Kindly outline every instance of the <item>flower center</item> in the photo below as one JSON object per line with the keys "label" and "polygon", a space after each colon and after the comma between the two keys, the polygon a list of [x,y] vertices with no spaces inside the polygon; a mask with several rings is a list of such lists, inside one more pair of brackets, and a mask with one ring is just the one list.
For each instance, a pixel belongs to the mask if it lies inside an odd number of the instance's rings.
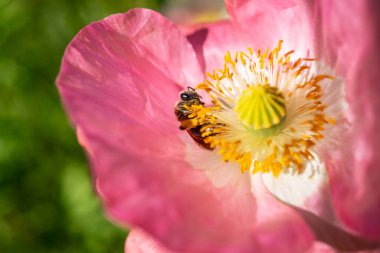
{"label": "flower center", "polygon": [[[249,48],[247,53],[238,51],[233,58],[227,51],[223,69],[217,69],[208,74],[208,79],[197,87],[206,91],[212,99],[213,106],[189,106],[188,110],[192,112],[189,117],[198,122],[201,136],[204,142],[217,151],[225,162],[238,162],[242,172],[249,171],[253,173],[260,172],[270,172],[276,176],[280,173],[290,171],[302,173],[307,164],[317,158],[334,134],[334,124],[340,118],[343,97],[340,84],[333,85],[335,80],[331,69],[314,59],[306,58],[293,58],[294,50],[281,55],[281,40],[277,47],[270,51],[261,52],[261,49],[256,52]],[[328,141],[323,141],[326,135],[330,137]]]}
{"label": "flower center", "polygon": [[286,110],[285,99],[280,90],[276,87],[268,85],[255,85],[244,90],[237,101],[235,111],[239,119],[247,128],[252,129],[252,133],[260,135],[265,134],[269,135],[273,134],[282,127],[286,116]]}

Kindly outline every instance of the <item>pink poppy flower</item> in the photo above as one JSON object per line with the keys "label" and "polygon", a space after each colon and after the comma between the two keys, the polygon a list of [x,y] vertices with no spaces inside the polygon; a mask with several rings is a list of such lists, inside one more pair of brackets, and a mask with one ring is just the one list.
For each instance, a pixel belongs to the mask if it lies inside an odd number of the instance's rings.
{"label": "pink poppy flower", "polygon": [[[57,83],[65,107],[76,129],[78,140],[88,153],[92,168],[94,184],[109,217],[124,226],[133,226],[126,244],[126,252],[221,252],[225,253],[272,252],[330,252],[375,249],[380,241],[380,191],[376,190],[380,182],[377,151],[380,140],[377,116],[380,72],[378,19],[379,5],[369,0],[328,1],[274,0],[265,1],[225,0],[231,19],[208,24],[177,26],[157,12],[145,9],[134,9],[125,14],[116,14],[86,27],[75,37],[66,50]],[[178,96],[189,87],[196,87],[203,100],[196,98],[197,104],[186,103],[184,117],[175,118],[174,109],[179,100],[188,98]],[[192,134],[196,141],[185,131],[179,129],[180,124]]]}

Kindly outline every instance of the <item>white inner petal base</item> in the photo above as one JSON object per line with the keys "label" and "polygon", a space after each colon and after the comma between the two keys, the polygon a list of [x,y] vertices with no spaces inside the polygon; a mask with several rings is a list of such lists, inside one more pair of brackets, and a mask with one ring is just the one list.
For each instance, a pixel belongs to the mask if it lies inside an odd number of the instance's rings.
{"label": "white inner petal base", "polygon": [[312,161],[307,164],[305,169],[303,173],[297,173],[296,170],[281,173],[276,177],[268,173],[264,173],[260,175],[264,184],[268,191],[282,201],[290,204],[295,206],[307,208],[307,202],[320,191],[321,187],[325,184],[328,184],[328,179],[326,171],[324,164],[317,161]]}

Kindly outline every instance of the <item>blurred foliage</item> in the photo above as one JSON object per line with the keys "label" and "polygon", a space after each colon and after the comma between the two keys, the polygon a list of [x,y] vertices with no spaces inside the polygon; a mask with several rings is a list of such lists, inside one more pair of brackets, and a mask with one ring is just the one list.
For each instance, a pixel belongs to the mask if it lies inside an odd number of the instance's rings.
{"label": "blurred foliage", "polygon": [[163,0],[148,1],[108,0],[0,0],[0,252],[12,253],[57,252],[73,253],[78,252],[123,252],[126,231],[120,229],[106,220],[91,186],[89,174],[84,153],[77,143],[73,130],[70,126],[64,113],[54,83],[65,47],[78,31],[87,24],[95,20],[101,19],[113,13],[124,12],[133,7],[140,6],[157,9],[162,5]]}

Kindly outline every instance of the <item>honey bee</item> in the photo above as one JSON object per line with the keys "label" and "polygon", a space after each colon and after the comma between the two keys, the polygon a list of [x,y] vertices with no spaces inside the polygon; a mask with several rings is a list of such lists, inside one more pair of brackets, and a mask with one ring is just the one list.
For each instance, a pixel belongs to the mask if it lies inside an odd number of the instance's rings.
{"label": "honey bee", "polygon": [[210,146],[210,144],[206,143],[204,140],[205,137],[202,137],[201,128],[204,126],[201,124],[197,124],[190,116],[193,112],[189,109],[193,105],[204,105],[202,98],[192,87],[187,87],[187,90],[180,93],[180,100],[177,104],[175,108],[175,114],[177,117],[177,119],[180,123],[180,130],[186,130],[188,133],[198,145],[208,150],[214,150]]}

